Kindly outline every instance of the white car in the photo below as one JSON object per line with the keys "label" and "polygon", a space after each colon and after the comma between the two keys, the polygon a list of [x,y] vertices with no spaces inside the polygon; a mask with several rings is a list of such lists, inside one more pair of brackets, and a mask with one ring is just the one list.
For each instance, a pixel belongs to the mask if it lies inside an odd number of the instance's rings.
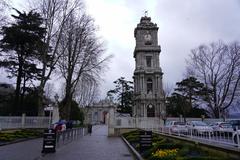
{"label": "white car", "polygon": [[209,126],[204,122],[200,121],[189,121],[188,123],[187,121],[187,126],[189,133],[192,133],[193,135],[197,135],[201,134],[199,135],[208,134],[213,135],[213,128]]}
{"label": "white car", "polygon": [[215,132],[220,133],[228,133],[233,132],[233,128],[231,124],[227,122],[214,122],[209,125],[213,128],[214,133]]}
{"label": "white car", "polygon": [[187,133],[188,131],[188,129],[185,122],[175,121],[169,121],[166,125],[167,128],[170,129],[171,132],[176,133]]}

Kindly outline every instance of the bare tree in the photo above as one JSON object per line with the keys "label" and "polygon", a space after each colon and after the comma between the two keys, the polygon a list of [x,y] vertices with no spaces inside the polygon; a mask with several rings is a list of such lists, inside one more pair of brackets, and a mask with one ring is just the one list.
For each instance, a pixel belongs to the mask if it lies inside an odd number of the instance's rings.
{"label": "bare tree", "polygon": [[47,45],[46,49],[42,52],[42,73],[39,87],[38,88],[38,94],[39,92],[38,101],[38,112],[39,116],[44,114],[43,101],[44,89],[47,82],[50,78],[51,77],[53,72],[56,67],[56,65],[63,53],[63,50],[59,49],[60,47],[61,49],[60,41],[63,37],[65,33],[64,32],[64,28],[65,24],[73,13],[82,9],[83,5],[81,0],[44,0],[38,1],[40,0],[34,0],[36,1],[31,1],[30,6],[31,9],[37,9],[45,20],[45,28],[47,29],[47,33],[45,39],[45,41]]}
{"label": "bare tree", "polygon": [[54,84],[52,83],[48,83],[47,82],[46,87],[44,91],[46,97],[50,99],[53,98],[54,98]]}
{"label": "bare tree", "polygon": [[173,91],[174,91],[173,86],[172,84],[166,83],[165,82],[164,89],[164,96],[165,98],[170,96]]}
{"label": "bare tree", "polygon": [[205,95],[203,100],[206,102],[206,106],[210,112],[214,117],[219,118],[225,116],[227,110],[232,106],[238,101],[238,97],[240,94],[240,49],[240,43],[236,42],[230,44],[226,44],[220,41],[218,42],[212,43],[209,45],[202,45],[195,49],[193,49],[191,54],[187,62],[188,63],[187,70],[188,74],[196,77],[203,83],[204,83],[206,88],[210,90],[211,92]]}
{"label": "bare tree", "polygon": [[10,9],[10,4],[9,0],[1,0],[0,3],[0,14],[1,12],[0,17],[0,27],[6,24],[8,17],[7,13],[9,13],[6,11]]}
{"label": "bare tree", "polygon": [[83,107],[89,106],[95,102],[97,100],[99,92],[99,83],[98,81],[100,77],[93,77],[88,75],[84,75],[80,80],[77,86],[76,91],[74,95],[74,97],[80,106]]}
{"label": "bare tree", "polygon": [[103,69],[106,63],[110,57],[101,58],[104,52],[103,45],[101,41],[95,36],[96,29],[94,26],[93,19],[89,16],[88,16],[83,12],[73,12],[72,14],[64,26],[64,35],[60,41],[61,47],[60,49],[63,54],[60,58],[58,63],[58,67],[61,73],[65,80],[65,96],[63,100],[63,104],[60,110],[60,116],[65,119],[69,119],[69,116],[71,108],[71,102],[76,91],[77,86],[81,83],[84,85],[89,85],[85,82],[92,79],[97,80],[99,74]]}

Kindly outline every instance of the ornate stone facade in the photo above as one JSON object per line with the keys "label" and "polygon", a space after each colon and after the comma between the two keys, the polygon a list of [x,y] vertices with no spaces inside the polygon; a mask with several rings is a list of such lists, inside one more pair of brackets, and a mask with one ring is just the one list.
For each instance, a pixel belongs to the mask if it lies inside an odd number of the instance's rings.
{"label": "ornate stone facade", "polygon": [[164,97],[162,83],[162,76],[163,74],[159,62],[159,57],[161,50],[160,45],[158,45],[158,29],[157,24],[152,23],[150,17],[145,16],[141,18],[140,22],[135,29],[134,34],[136,42],[136,46],[134,51],[135,65],[135,69],[133,79],[134,77],[134,91],[135,95],[134,99],[133,116],[138,117],[159,117],[164,116],[165,112]]}
{"label": "ornate stone facade", "polygon": [[107,124],[108,122],[109,114],[110,110],[116,111],[115,110],[116,106],[112,101],[105,99],[98,102],[99,103],[94,103],[94,104],[85,108],[85,123],[100,124]]}

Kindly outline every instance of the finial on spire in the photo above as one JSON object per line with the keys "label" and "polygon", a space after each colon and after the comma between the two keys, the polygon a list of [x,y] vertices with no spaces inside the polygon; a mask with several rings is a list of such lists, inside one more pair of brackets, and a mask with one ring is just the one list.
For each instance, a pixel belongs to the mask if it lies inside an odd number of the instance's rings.
{"label": "finial on spire", "polygon": [[146,9],[144,12],[145,17],[149,16],[148,15],[148,11]]}

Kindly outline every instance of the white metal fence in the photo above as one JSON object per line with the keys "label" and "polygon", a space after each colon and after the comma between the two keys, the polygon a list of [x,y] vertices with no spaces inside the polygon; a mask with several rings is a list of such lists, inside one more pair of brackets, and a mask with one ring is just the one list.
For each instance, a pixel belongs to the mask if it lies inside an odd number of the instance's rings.
{"label": "white metal fence", "polygon": [[[203,121],[208,124],[214,122],[219,122],[231,120],[233,119],[226,119],[218,118],[220,119],[214,118],[203,118],[205,119],[199,118],[186,118],[185,120],[188,121]],[[179,118],[181,117],[169,117],[165,120],[168,121],[179,121],[183,122],[184,120],[185,119],[183,117]]]}
{"label": "white metal fence", "polygon": [[[207,131],[203,133],[197,132],[189,127],[186,132],[174,132],[170,129],[172,128],[166,127],[164,126],[164,122],[162,119],[158,118],[150,118],[144,117],[140,118],[126,117],[115,117],[115,124],[114,128],[137,128],[147,130],[152,130],[153,132],[160,133],[177,136],[209,144],[221,145],[223,146],[234,147],[238,147],[240,150],[240,130],[239,132],[233,131],[225,132],[221,131],[215,132],[211,131]],[[223,121],[223,119],[204,119],[205,122],[208,123],[219,121]],[[187,121],[198,120],[203,120],[200,118],[188,118]],[[174,120],[179,121],[179,118],[169,118],[165,121],[170,121]],[[228,119],[226,121],[230,120],[232,119]]]}
{"label": "white metal fence", "polygon": [[199,132],[194,129],[190,128],[188,128],[188,130],[184,132],[180,131],[174,131],[170,128],[172,127],[168,127],[157,125],[153,127],[145,127],[140,129],[150,130],[156,133],[161,133],[169,135],[177,136],[183,138],[185,138],[203,143],[214,145],[220,147],[232,147],[240,149],[240,131],[209,131]]}
{"label": "white metal fence", "polygon": [[50,123],[50,121],[49,117],[34,117],[18,116],[20,117],[14,116],[16,117],[10,116],[0,116],[0,130],[3,129],[9,129],[26,128],[48,128]]}

